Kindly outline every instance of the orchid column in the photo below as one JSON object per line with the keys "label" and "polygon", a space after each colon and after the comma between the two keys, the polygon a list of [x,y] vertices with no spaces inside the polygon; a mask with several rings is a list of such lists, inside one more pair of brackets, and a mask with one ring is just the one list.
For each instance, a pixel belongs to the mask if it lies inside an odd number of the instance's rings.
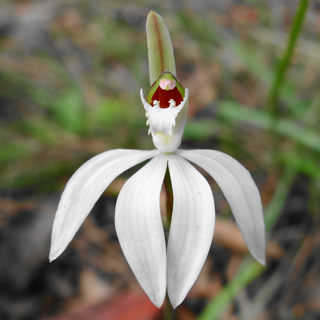
{"label": "orchid column", "polygon": [[[115,213],[115,227],[122,250],[137,280],[152,302],[160,309],[165,298],[166,290],[174,308],[181,304],[196,280],[205,261],[212,242],[215,222],[215,211],[213,197],[210,186],[204,177],[193,167],[192,162],[208,172],[219,185],[228,201],[242,235],[252,255],[261,263],[265,264],[265,231],[260,194],[250,174],[241,164],[231,157],[221,152],[212,150],[178,150],[186,122],[189,94],[177,80],[173,51],[169,34],[160,16],[151,11],[147,19],[147,30],[150,76],[151,86],[145,99],[142,90],[140,92],[142,103],[146,112],[147,122],[156,149],[149,151],[116,149],[107,151],[94,157],[81,166],[70,179],[62,195],[54,221],[50,254],[50,261],[54,260],[63,252],[102,193],[115,178],[123,172],[141,162],[151,160],[125,183],[118,196]],[[167,168],[169,169],[172,186],[173,198],[172,218],[167,247],[165,240],[160,210],[160,193]]]}

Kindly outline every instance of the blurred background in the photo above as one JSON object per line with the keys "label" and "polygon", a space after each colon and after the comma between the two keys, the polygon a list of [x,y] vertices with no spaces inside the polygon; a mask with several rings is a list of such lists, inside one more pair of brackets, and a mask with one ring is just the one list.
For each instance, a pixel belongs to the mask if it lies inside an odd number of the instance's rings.
{"label": "blurred background", "polygon": [[[60,196],[70,176],[86,160],[103,151],[116,148],[154,149],[139,96],[139,88],[148,89],[148,66],[145,28],[146,16],[151,9],[160,14],[169,28],[175,52],[178,78],[190,92],[189,117],[181,149],[201,148],[221,150],[236,158],[250,171],[260,190],[265,212],[268,239],[266,268],[258,266],[249,255],[224,197],[215,182],[209,179],[215,197],[217,220],[214,240],[207,260],[197,282],[175,314],[177,320],[208,319],[320,319],[319,245],[320,143],[320,1],[310,1],[297,43],[291,55],[287,50],[290,32],[298,6],[298,0],[172,0],[168,1],[58,0],[0,0],[0,316],[1,320],[69,319],[148,320],[161,319],[162,312],[152,305],[136,281],[120,249],[114,226],[114,211],[117,195],[125,180],[136,171],[136,167],[124,173],[107,189],[65,252],[49,265],[48,257],[52,224]],[[281,60],[291,62],[281,78]]]}

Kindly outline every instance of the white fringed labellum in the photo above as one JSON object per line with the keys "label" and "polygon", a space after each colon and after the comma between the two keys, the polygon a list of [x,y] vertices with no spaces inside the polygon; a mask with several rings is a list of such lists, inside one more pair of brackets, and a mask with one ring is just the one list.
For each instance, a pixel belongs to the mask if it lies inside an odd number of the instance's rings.
{"label": "white fringed labellum", "polygon": [[189,94],[188,89],[184,89],[175,77],[169,72],[167,71],[163,73],[151,87],[148,94],[148,103],[144,98],[142,88],[140,92],[140,96],[144,107],[146,111],[147,123],[150,127],[149,132],[152,136],[154,144],[158,150],[164,153],[173,153],[180,145],[186,121]]}

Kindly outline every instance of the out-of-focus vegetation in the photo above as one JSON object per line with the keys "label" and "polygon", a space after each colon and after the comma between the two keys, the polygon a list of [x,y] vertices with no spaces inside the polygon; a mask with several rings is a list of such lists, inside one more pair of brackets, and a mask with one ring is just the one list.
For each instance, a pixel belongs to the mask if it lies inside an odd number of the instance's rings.
{"label": "out-of-focus vegetation", "polygon": [[[306,290],[301,279],[293,272],[289,281],[277,286],[276,281],[283,273],[285,263],[296,273],[303,272],[304,264],[319,265],[319,259],[313,259],[312,252],[318,248],[320,183],[320,53],[320,7],[318,1],[311,1],[305,19],[301,19],[301,31],[282,78],[277,83],[277,73],[284,57],[299,1],[184,1],[159,2],[155,1],[49,1],[0,1],[0,187],[4,195],[10,190],[27,190],[37,194],[60,193],[67,179],[84,161],[103,151],[116,148],[153,149],[152,141],[148,136],[143,107],[139,99],[139,90],[148,88],[148,70],[145,19],[151,9],[160,13],[168,26],[175,51],[178,77],[183,85],[190,90],[189,119],[186,128],[182,148],[205,148],[218,149],[232,155],[250,170],[259,187],[266,210],[266,221],[270,239],[282,247],[276,259],[269,250],[269,271],[260,280],[263,302],[251,302],[239,312],[243,319],[261,316],[272,320],[265,308],[271,296],[295,289],[291,279],[298,279],[301,291]],[[253,272],[240,271],[237,282],[232,283],[213,304],[215,309],[211,315],[203,315],[201,319],[217,319],[238,293],[251,283],[251,288],[259,279],[254,281],[264,269],[251,264],[249,268]],[[290,211],[285,207],[300,197],[293,192],[299,183],[303,193],[307,194],[304,204],[308,219],[307,227],[301,229],[290,220]],[[308,314],[308,304],[301,298],[298,306],[293,298],[286,307],[291,316],[283,319],[299,319]],[[232,257],[227,271],[221,271],[224,277],[233,278],[240,263],[238,253]],[[216,186],[212,184],[214,194],[218,196],[217,209],[225,219],[230,213]],[[206,298],[221,291],[206,287],[199,294]],[[291,247],[288,243],[295,229],[297,242]],[[306,245],[313,260],[301,255]],[[182,319],[187,316],[182,309],[176,315]],[[233,319],[230,310],[225,315],[225,319]],[[320,314],[320,309],[310,307],[313,313]],[[316,295],[310,300],[320,302],[320,296]],[[190,320],[196,316],[190,310]],[[281,236],[282,231],[290,237]],[[289,292],[283,299],[289,299]]]}
{"label": "out-of-focus vegetation", "polygon": [[[111,2],[97,3],[82,1],[81,4],[21,3],[3,5],[3,34],[1,42],[1,138],[0,161],[1,165],[2,187],[51,184],[54,177],[73,171],[84,159],[103,150],[119,147],[152,148],[151,142],[145,134],[144,116],[138,94],[139,87],[147,88],[147,57],[144,24],[144,18],[150,7],[149,3],[125,4],[122,8]],[[181,80],[192,92],[190,119],[186,131],[187,140],[208,139],[212,136],[229,145],[232,153],[240,149],[258,161],[263,169],[273,171],[278,163],[295,167],[317,177],[318,173],[311,169],[318,166],[316,155],[320,152],[320,140],[317,128],[319,114],[318,71],[317,40],[318,34],[311,24],[307,24],[294,56],[280,93],[279,115],[274,126],[270,126],[270,116],[266,107],[267,95],[273,81],[275,67],[283,49],[295,6],[279,9],[288,11],[287,21],[276,21],[283,26],[283,30],[274,29],[273,5],[256,3],[231,10],[227,16],[211,10],[203,18],[189,7],[178,7],[170,11],[165,4],[157,9],[163,14],[171,30]],[[280,140],[277,152],[270,157],[270,132],[275,132]],[[194,120],[192,116],[205,108],[211,111],[212,116]],[[303,154],[299,148],[305,148]]]}

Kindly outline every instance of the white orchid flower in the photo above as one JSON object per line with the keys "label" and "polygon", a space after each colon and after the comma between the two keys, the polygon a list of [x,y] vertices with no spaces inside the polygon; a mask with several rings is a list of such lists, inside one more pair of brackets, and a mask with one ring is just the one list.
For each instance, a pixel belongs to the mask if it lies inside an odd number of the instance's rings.
{"label": "white orchid flower", "polygon": [[[197,165],[209,173],[221,188],[229,204],[242,235],[251,253],[257,261],[265,265],[265,230],[261,200],[258,190],[250,174],[241,164],[231,157],[221,152],[212,150],[178,150],[186,121],[189,95],[176,78],[174,63],[156,79],[153,74],[161,74],[151,67],[150,78],[154,83],[151,87],[146,102],[141,91],[141,99],[145,110],[154,144],[157,149],[150,151],[116,149],[105,152],[94,157],[79,168],[69,181],[62,195],[53,225],[50,260],[56,259],[65,249],[103,192],[114,179],[126,170],[146,160],[151,159],[146,165],[127,180],[120,192],[117,200],[115,214],[115,227],[122,250],[136,278],[150,299],[157,307],[161,307],[167,290],[171,302],[174,308],[182,302],[198,277],[207,256],[213,237],[215,222],[214,200],[210,186],[206,180],[192,164]],[[166,245],[160,210],[160,193],[167,167],[169,168],[174,200],[169,237]],[[160,31],[165,33],[161,40],[166,41],[168,35],[161,18],[152,11],[148,17],[149,21],[148,38],[150,62],[150,51],[157,50],[157,41],[151,42],[150,37],[155,20],[160,26]],[[171,41],[166,53],[171,54]]]}

